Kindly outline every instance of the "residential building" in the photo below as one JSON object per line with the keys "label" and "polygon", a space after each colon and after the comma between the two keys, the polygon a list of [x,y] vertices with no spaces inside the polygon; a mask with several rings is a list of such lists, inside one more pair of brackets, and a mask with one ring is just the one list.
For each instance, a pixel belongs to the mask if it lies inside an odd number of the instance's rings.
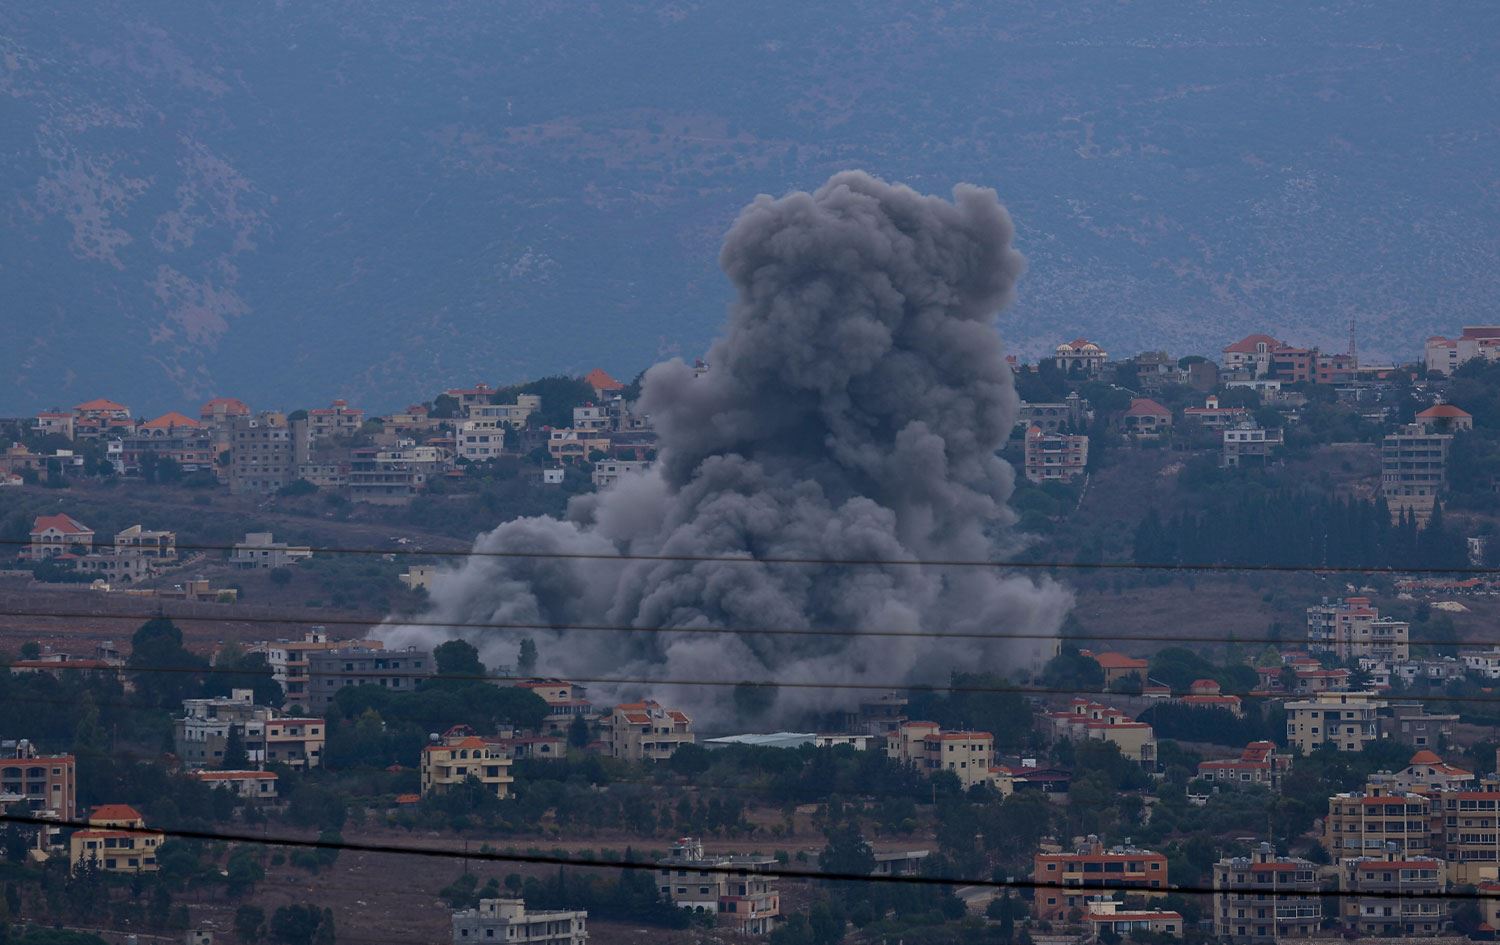
{"label": "residential building", "polygon": [[431,591],[433,577],[438,573],[437,565],[409,565],[406,571],[397,576],[402,584],[412,590],[420,590]]}
{"label": "residential building", "polygon": [[1275,450],[1283,444],[1283,434],[1279,428],[1265,429],[1252,419],[1244,419],[1224,427],[1221,432],[1222,440],[1221,465],[1226,468],[1236,468],[1248,466],[1265,466]]}
{"label": "residential building", "polygon": [[197,770],[189,772],[189,777],[212,788],[226,790],[241,798],[249,800],[274,800],[278,797],[277,789],[279,777],[273,772],[258,770]]}
{"label": "residential building", "polygon": [[221,433],[227,434],[235,418],[247,418],[253,415],[248,405],[236,398],[226,397],[215,397],[201,405],[199,417],[200,424]]}
{"label": "residential building", "polygon": [[237,415],[229,417],[228,443],[230,451],[230,489],[233,494],[272,494],[294,481],[298,464],[307,460],[310,443],[307,419],[290,420],[280,413],[263,413],[255,417]]}
{"label": "residential building", "polygon": [[0,756],[0,798],[5,798],[5,805],[34,816],[47,816],[62,820],[72,820],[76,817],[77,791],[76,758],[72,754],[52,755],[41,754],[29,740],[22,739],[4,756]]}
{"label": "residential building", "polygon": [[1271,336],[1263,334],[1252,334],[1222,349],[1222,364],[1227,371],[1247,373],[1251,378],[1258,378],[1269,374],[1271,366],[1271,352],[1277,348],[1284,347],[1283,343]]}
{"label": "residential building", "polygon": [[1488,361],[1500,360],[1500,326],[1465,326],[1458,338],[1451,339],[1440,336],[1432,336],[1425,341],[1424,359],[1426,371],[1449,377],[1458,367],[1472,360],[1482,358]]}
{"label": "residential building", "polygon": [[606,488],[618,481],[621,477],[642,472],[650,467],[651,463],[647,461],[608,459],[604,459],[595,464],[592,474],[592,481],[596,488],[601,489]]}
{"label": "residential building", "polygon": [[980,731],[943,731],[937,723],[917,721],[902,723],[887,741],[887,755],[894,761],[916,767],[929,776],[938,771],[946,771],[954,774],[965,789],[984,783],[993,783],[992,769],[995,763],[993,734]]}
{"label": "residential building", "polygon": [[579,431],[609,431],[613,429],[614,424],[607,405],[591,403],[587,403],[582,405],[574,407],[572,412],[573,416],[572,429]]}
{"label": "residential building", "polygon": [[777,863],[774,857],[721,855],[707,855],[698,838],[680,838],[673,846],[669,856],[657,862],[657,885],[663,897],[678,907],[695,912],[718,915],[720,923],[728,925],[741,934],[766,935],[772,931],[780,914],[776,878],[761,872]]}
{"label": "residential building", "polygon": [[1417,413],[1414,418],[1416,425],[1420,426],[1425,433],[1456,433],[1470,431],[1473,427],[1473,418],[1471,414],[1451,404],[1438,403]]}
{"label": "residential building", "polygon": [[429,408],[423,404],[414,404],[393,413],[386,419],[385,428],[399,434],[413,435],[426,434],[436,429],[442,421],[430,416]]}
{"label": "residential building", "polygon": [[510,428],[518,431],[527,429],[532,415],[540,411],[542,404],[541,396],[532,394],[518,394],[513,403],[505,404],[494,403],[478,404],[469,407],[465,415],[470,420],[488,420],[509,425]]}
{"label": "residential building", "polygon": [[1171,429],[1173,418],[1172,411],[1160,403],[1149,398],[1134,398],[1122,416],[1121,426],[1125,434],[1141,439],[1155,439]]}
{"label": "residential building", "polygon": [[1080,429],[1088,419],[1089,413],[1087,405],[1076,392],[1070,392],[1062,402],[1046,403],[1021,403],[1016,423],[1024,429],[1034,426],[1048,434],[1061,432],[1065,428]]}
{"label": "residential building", "polygon": [[44,558],[76,553],[80,549],[85,553],[93,549],[94,531],[65,513],[35,516],[27,547],[23,556],[31,560],[40,560]]}
{"label": "residential building", "polygon": [[1440,898],[1447,889],[1447,863],[1435,857],[1403,855],[1392,848],[1377,855],[1356,857],[1340,861],[1340,890],[1347,895],[1339,900],[1340,913],[1346,932],[1365,937],[1395,937],[1440,935],[1448,926],[1447,903]]}
{"label": "residential building", "polygon": [[594,389],[596,396],[601,400],[606,400],[620,394],[625,389],[625,385],[601,369],[595,368],[584,377],[584,381]]}
{"label": "residential building", "polygon": [[458,418],[467,418],[471,409],[492,403],[494,397],[497,392],[493,387],[483,383],[478,383],[473,388],[463,389],[449,389],[444,392],[446,396],[452,398],[457,402]]}
{"label": "residential building", "polygon": [[1147,681],[1148,660],[1130,657],[1123,654],[1108,651],[1095,653],[1090,650],[1080,650],[1080,655],[1090,658],[1099,664],[1104,674],[1104,684],[1107,689],[1124,680],[1133,679],[1143,684]]}
{"label": "residential building", "polygon": [[215,432],[205,427],[198,421],[177,412],[172,412],[141,424],[132,431],[127,431],[110,444],[118,443],[118,450],[111,450],[111,459],[118,473],[126,475],[144,474],[150,471],[150,464],[165,459],[175,462],[184,472],[216,470],[217,450]]}
{"label": "residential building", "polygon": [[1056,347],[1054,354],[1054,364],[1060,371],[1073,376],[1091,377],[1098,374],[1108,359],[1108,353],[1099,346],[1083,338],[1078,338],[1073,341],[1060,344]]}
{"label": "residential building", "polygon": [[231,550],[230,561],[231,566],[244,569],[269,569],[290,566],[313,555],[312,549],[307,546],[296,546],[273,540],[273,532],[252,532],[246,534],[244,541],[236,543]]}
{"label": "residential building", "polygon": [[1456,713],[1430,714],[1423,703],[1393,703],[1378,713],[1377,722],[1378,738],[1394,740],[1420,749],[1445,747],[1460,716]]}
{"label": "residential building", "polygon": [[1453,438],[1451,434],[1426,432],[1421,426],[1413,424],[1385,437],[1382,446],[1382,493],[1394,519],[1404,513],[1424,525],[1431,514],[1438,497],[1445,487],[1447,457]]}
{"label": "residential building", "polygon": [[1243,717],[1243,708],[1241,700],[1237,695],[1223,695],[1219,682],[1209,679],[1199,679],[1191,683],[1187,694],[1174,697],[1171,701],[1177,704],[1206,709],[1222,709],[1238,717]]}
{"label": "residential building", "polygon": [[459,421],[455,435],[455,453],[458,458],[472,462],[483,462],[504,455],[506,435],[510,430],[509,422],[502,419],[483,417]]}
{"label": "residential building", "polygon": [[1392,782],[1397,790],[1429,794],[1472,789],[1477,781],[1473,773],[1444,762],[1440,756],[1428,749],[1421,749],[1414,754],[1405,769],[1394,774]]}
{"label": "residential building", "polygon": [[1378,737],[1377,717],[1388,704],[1371,691],[1355,692],[1325,692],[1310,700],[1289,702],[1285,704],[1288,744],[1303,754],[1310,754],[1325,743],[1340,751],[1359,751]]}
{"label": "residential building", "polygon": [[548,714],[541,720],[540,733],[547,735],[566,735],[576,718],[589,719],[593,714],[593,704],[585,695],[585,688],[562,679],[528,679],[513,682],[514,686],[530,691],[548,704]]}
{"label": "residential building", "polygon": [[350,407],[346,400],[333,400],[329,407],[308,410],[308,434],[312,441],[324,440],[335,437],[348,437],[358,432],[364,421],[364,409]]}
{"label": "residential building", "polygon": [[264,724],[275,715],[275,709],[254,704],[252,689],[234,689],[229,697],[189,699],[183,702],[184,717],[174,721],[174,752],[187,768],[222,765],[232,729],[237,729],[249,763],[258,764],[266,761],[262,745],[264,741]]}
{"label": "residential building", "polygon": [[1056,481],[1068,481],[1086,473],[1088,457],[1088,437],[1084,435],[1074,435],[1058,433],[1044,433],[1039,427],[1031,426],[1026,433],[1024,452],[1024,468],[1026,477],[1033,482]]}
{"label": "residential building", "polygon": [[1118,747],[1122,756],[1152,770],[1156,767],[1157,758],[1154,731],[1148,723],[1137,721],[1119,709],[1081,698],[1074,698],[1066,710],[1043,714],[1042,720],[1046,733],[1054,740],[1064,739],[1068,740],[1091,739],[1110,742]]}
{"label": "residential building", "polygon": [[1119,903],[1114,900],[1100,897],[1088,900],[1087,909],[1083,917],[1086,942],[1098,942],[1105,931],[1113,933],[1112,941],[1123,941],[1137,937],[1137,933],[1143,933],[1181,938],[1184,931],[1184,918],[1179,912],[1165,910],[1122,910]]}
{"label": "residential building", "polygon": [[670,758],[681,745],[695,743],[691,717],[680,710],[664,708],[654,700],[617,705],[604,722],[606,744],[611,757],[634,761],[662,761]]}
{"label": "residential building", "polygon": [[308,658],[311,653],[357,646],[368,650],[384,648],[380,640],[330,640],[325,627],[315,626],[304,632],[303,639],[297,641],[279,640],[252,644],[246,651],[263,653],[275,679],[282,687],[285,694],[285,704],[289,706],[305,705],[308,695],[307,689],[309,666]]}
{"label": "residential building", "polygon": [[307,653],[308,670],[307,709],[314,712],[324,711],[340,689],[348,686],[375,685],[397,692],[413,691],[435,672],[431,651],[410,647],[398,651],[357,645],[328,650],[315,650]]}
{"label": "residential building", "polygon": [[1249,409],[1242,407],[1222,407],[1217,396],[1211,395],[1206,398],[1204,407],[1191,407],[1183,409],[1184,418],[1196,421],[1209,429],[1222,430],[1250,418]]}
{"label": "residential building", "polygon": [[112,434],[129,432],[134,424],[131,418],[129,408],[124,405],[106,399],[100,398],[76,405],[73,410],[74,414],[73,432],[74,438],[96,438]]}
{"label": "residential building", "polygon": [[1391,847],[1402,855],[1426,855],[1433,852],[1433,827],[1434,801],[1421,794],[1397,790],[1389,781],[1371,779],[1363,791],[1345,792],[1331,796],[1328,801],[1328,814],[1324,821],[1323,845],[1334,859],[1379,854]]}
{"label": "residential building", "polygon": [[266,763],[285,765],[292,768],[308,768],[320,766],[326,739],[326,726],[324,718],[290,717],[273,717],[265,722],[262,747]]}
{"label": "residential building", "polygon": [[113,873],[158,872],[157,851],[165,838],[161,832],[148,829],[141,814],[132,807],[122,804],[109,804],[94,808],[88,818],[89,827],[74,832],[70,839],[70,861],[74,871],[86,867]]}
{"label": "residential building", "polygon": [[463,785],[472,777],[501,799],[508,797],[514,778],[510,775],[511,758],[499,747],[470,734],[447,735],[436,743],[425,746],[420,759],[421,791],[422,796],[446,793],[455,786]]}
{"label": "residential building", "polygon": [[1250,742],[1242,751],[1239,759],[1208,760],[1198,763],[1197,778],[1223,783],[1254,784],[1276,789],[1285,773],[1290,769],[1292,760],[1289,754],[1278,752],[1273,742],[1267,741]]}
{"label": "residential building", "polygon": [[74,415],[73,411],[52,410],[39,412],[31,427],[40,436],[57,435],[70,440],[74,440]]}
{"label": "residential building", "polygon": [[1382,616],[1367,597],[1349,597],[1340,602],[1324,599],[1322,603],[1307,608],[1308,648],[1313,652],[1331,652],[1342,660],[1348,661],[1366,657],[1399,661],[1409,660],[1409,623]]}
{"label": "residential building", "polygon": [[560,911],[528,912],[522,899],[480,899],[477,908],[454,913],[452,917],[452,942],[456,945],[473,942],[502,942],[508,945],[587,945],[587,911]]}
{"label": "residential building", "polygon": [[1269,843],[1261,843],[1251,856],[1221,859],[1213,868],[1214,906],[1214,932],[1216,937],[1236,943],[1272,943],[1283,939],[1312,937],[1319,929],[1323,917],[1317,866],[1305,859],[1277,856]]}
{"label": "residential building", "polygon": [[350,500],[380,504],[403,504],[426,488],[427,483],[452,467],[451,454],[447,449],[435,446],[419,446],[405,442],[395,448],[379,447],[358,448],[352,451],[349,467],[348,492]]}
{"label": "residential building", "polygon": [[554,429],[549,431],[547,449],[554,462],[565,462],[586,461],[594,452],[607,453],[611,450],[611,438],[609,433],[601,431],[582,431],[570,429]]}
{"label": "residential building", "polygon": [[1151,897],[1164,894],[1150,892],[1168,887],[1168,864],[1165,854],[1155,851],[1118,846],[1106,849],[1097,836],[1089,836],[1083,846],[1069,852],[1042,852],[1035,855],[1031,880],[1038,884],[1032,904],[1033,916],[1039,920],[1052,921],[1064,918],[1072,909],[1082,911],[1090,898],[1098,896],[1097,887],[1107,886],[1115,890],[1125,887],[1142,889],[1141,895]]}

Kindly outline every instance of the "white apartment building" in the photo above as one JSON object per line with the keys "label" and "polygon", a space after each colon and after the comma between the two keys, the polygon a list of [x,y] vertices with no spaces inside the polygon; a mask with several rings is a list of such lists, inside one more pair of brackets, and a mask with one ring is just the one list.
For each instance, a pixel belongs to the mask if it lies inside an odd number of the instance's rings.
{"label": "white apartment building", "polygon": [[528,912],[522,899],[481,899],[477,908],[454,913],[452,917],[452,942],[456,945],[481,942],[502,942],[508,945],[587,945],[587,911],[562,911]]}
{"label": "white apartment building", "polygon": [[592,481],[596,488],[605,488],[613,484],[624,476],[644,471],[652,464],[648,461],[605,459],[596,464],[592,473]]}
{"label": "white apartment building", "polygon": [[1307,609],[1309,649],[1315,652],[1332,652],[1343,660],[1371,658],[1404,662],[1409,658],[1409,623],[1381,616],[1368,597],[1349,597],[1340,602],[1326,600]]}

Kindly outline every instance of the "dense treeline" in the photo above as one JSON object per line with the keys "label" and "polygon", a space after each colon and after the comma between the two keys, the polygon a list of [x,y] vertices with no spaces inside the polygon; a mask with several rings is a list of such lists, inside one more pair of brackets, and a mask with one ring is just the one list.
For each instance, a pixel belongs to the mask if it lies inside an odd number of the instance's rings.
{"label": "dense treeline", "polygon": [[1333,498],[1311,492],[1268,490],[1260,493],[1241,494],[1203,512],[1183,512],[1166,520],[1153,508],[1134,531],[1133,561],[1144,564],[1191,565],[1236,564],[1310,567],[1425,568],[1462,568],[1469,562],[1464,537],[1446,528],[1439,508],[1424,528],[1403,514],[1394,523],[1384,501]]}

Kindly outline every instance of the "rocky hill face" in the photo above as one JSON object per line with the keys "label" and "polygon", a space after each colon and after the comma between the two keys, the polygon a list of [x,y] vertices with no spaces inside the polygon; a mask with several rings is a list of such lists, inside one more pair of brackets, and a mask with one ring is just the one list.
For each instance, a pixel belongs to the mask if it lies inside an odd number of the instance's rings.
{"label": "rocky hill face", "polygon": [[0,371],[13,380],[0,412],[18,412],[106,393],[149,411],[232,391],[259,405],[290,405],[346,396],[380,409],[430,393],[436,384],[603,367],[626,376],[663,354],[698,354],[720,323],[727,289],[715,266],[719,239],[741,205],[757,193],[812,187],[840,168],[857,167],[934,192],[963,179],[995,187],[1012,210],[1030,266],[1006,338],[1028,355],[1082,333],[1123,354],[1149,347],[1211,351],[1253,329],[1343,348],[1349,317],[1358,317],[1362,351],[1410,357],[1426,334],[1496,317],[1500,7],[1273,0],[1250,7],[1195,2],[954,4],[940,11],[889,0],[842,4],[507,4],[476,0],[246,3],[82,0],[67,4],[15,4],[0,19]]}

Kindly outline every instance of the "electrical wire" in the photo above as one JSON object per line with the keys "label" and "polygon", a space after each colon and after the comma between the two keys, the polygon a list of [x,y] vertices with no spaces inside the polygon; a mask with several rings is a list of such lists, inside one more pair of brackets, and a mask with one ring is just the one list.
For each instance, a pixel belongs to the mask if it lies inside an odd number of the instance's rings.
{"label": "electrical wire", "polygon": [[[741,876],[751,874],[780,879],[942,887],[966,886],[997,889],[1055,890],[1075,893],[1174,894],[1198,895],[1228,892],[1280,894],[1288,897],[1406,899],[1468,901],[1500,899],[1500,890],[1462,892],[1451,890],[1417,892],[1389,890],[1281,890],[1252,886],[1217,888],[1199,885],[1169,884],[1154,887],[1110,882],[1081,886],[1032,880],[861,874],[798,869],[779,866],[752,869],[704,863],[692,866],[695,871],[710,875]],[[582,868],[659,872],[662,864],[540,854],[517,854],[492,851],[470,851],[358,841],[313,839],[156,827],[141,828],[125,828],[128,832],[186,839],[219,841],[293,848],[394,854],[417,857]],[[47,818],[3,813],[0,821],[24,825],[87,829],[93,826],[85,820]]]}
{"label": "electrical wire", "polygon": [[[1385,565],[1311,565],[1256,563],[1229,564],[1219,563],[1036,561],[1013,559],[828,558],[742,554],[708,555],[538,551],[418,549],[400,547],[383,549],[333,546],[292,546],[308,549],[311,554],[372,556],[429,557],[689,563],[707,563],[859,567],[1004,568],[1022,570],[1087,570],[1320,573],[1483,575],[1500,574],[1500,567],[1466,566],[1447,568],[1422,566],[1400,567]],[[177,551],[234,552],[236,545],[178,543]],[[30,539],[0,539],[0,546],[31,546]]]}

